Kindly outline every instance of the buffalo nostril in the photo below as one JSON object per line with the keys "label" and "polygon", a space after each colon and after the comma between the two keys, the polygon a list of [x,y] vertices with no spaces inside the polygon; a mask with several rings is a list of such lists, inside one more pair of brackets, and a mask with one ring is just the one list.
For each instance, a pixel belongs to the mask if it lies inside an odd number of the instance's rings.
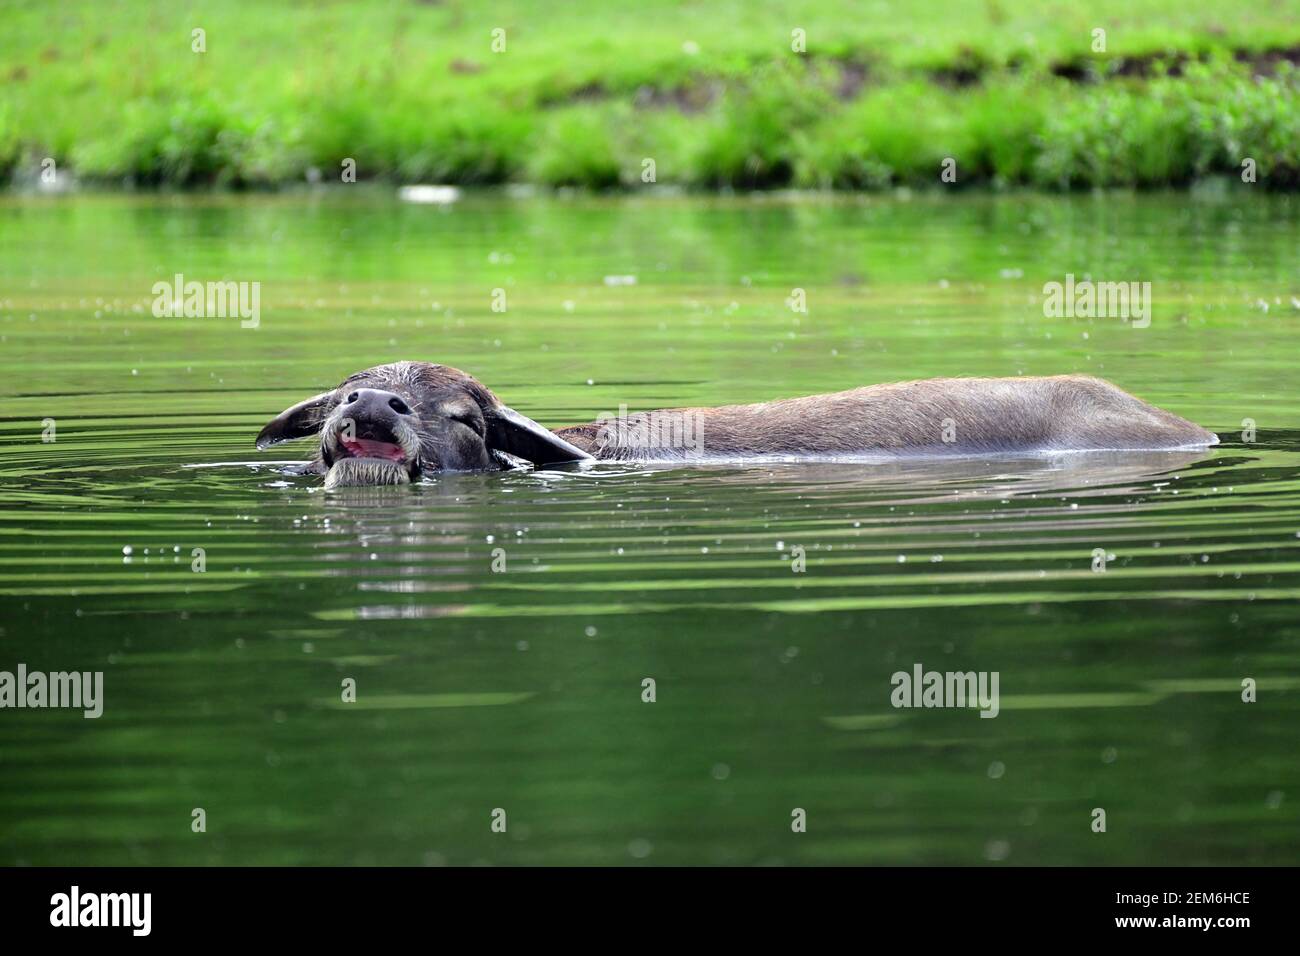
{"label": "buffalo nostril", "polygon": [[404,415],[410,414],[410,408],[399,398],[395,397],[390,399],[388,403],[390,407],[399,414]]}
{"label": "buffalo nostril", "polygon": [[359,397],[359,393],[354,391],[348,395],[345,401],[349,404],[356,402]]}

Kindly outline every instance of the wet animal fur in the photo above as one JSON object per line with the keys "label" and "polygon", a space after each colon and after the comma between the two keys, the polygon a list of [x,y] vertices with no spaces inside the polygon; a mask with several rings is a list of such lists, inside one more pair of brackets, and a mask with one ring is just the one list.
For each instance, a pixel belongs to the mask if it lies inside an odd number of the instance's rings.
{"label": "wet animal fur", "polygon": [[[1211,431],[1143,401],[1104,380],[1085,375],[1003,378],[943,378],[867,386],[841,392],[743,405],[662,410],[633,414],[619,428],[602,421],[549,431],[506,407],[492,392],[468,374],[451,367],[420,362],[399,362],[358,372],[336,388],[286,410],[263,429],[258,447],[323,431],[328,444],[331,416],[349,390],[359,386],[388,390],[404,397],[415,410],[421,456],[433,465],[448,458],[449,442],[455,441],[456,459],[473,462],[472,470],[508,468],[512,457],[546,465],[581,459],[663,461],[773,457],[816,458],[923,455],[934,456],[1097,450],[1158,450],[1215,445],[1219,440]],[[697,440],[689,444],[646,443],[637,433],[636,423],[653,420],[689,419]],[[365,459],[345,466],[347,483],[398,483],[399,468]],[[481,428],[452,427],[448,409],[472,402],[481,414]],[[328,470],[319,448],[310,468],[322,474]]]}
{"label": "wet animal fur", "polygon": [[345,486],[361,485],[368,486],[409,484],[411,480],[407,470],[403,464],[393,461],[370,458],[345,458],[337,461],[327,474],[325,484],[326,489]]}
{"label": "wet animal fur", "polygon": [[[599,459],[669,460],[702,457],[740,458],[766,456],[847,457],[866,453],[946,455],[1033,451],[1164,449],[1217,444],[1214,433],[1141,400],[1104,380],[1082,374],[1047,377],[993,378],[949,378],[867,386],[843,392],[744,405],[664,410],[630,415],[619,429],[600,422],[555,430],[558,435]],[[642,435],[657,417],[661,422],[684,418],[698,434],[700,447],[646,447]],[[638,435],[638,423],[650,425]]]}

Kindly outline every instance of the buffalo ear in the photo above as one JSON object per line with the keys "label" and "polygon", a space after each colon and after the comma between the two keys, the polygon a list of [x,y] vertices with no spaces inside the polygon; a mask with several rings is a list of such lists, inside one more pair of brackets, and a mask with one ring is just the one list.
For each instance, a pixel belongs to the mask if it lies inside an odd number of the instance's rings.
{"label": "buffalo ear", "polygon": [[541,466],[587,460],[593,457],[525,416],[504,405],[498,404],[484,411],[487,429],[486,442],[488,446]]}
{"label": "buffalo ear", "polygon": [[333,398],[333,391],[322,393],[290,407],[278,415],[261,430],[256,439],[256,448],[263,449],[284,441],[305,437],[320,431]]}

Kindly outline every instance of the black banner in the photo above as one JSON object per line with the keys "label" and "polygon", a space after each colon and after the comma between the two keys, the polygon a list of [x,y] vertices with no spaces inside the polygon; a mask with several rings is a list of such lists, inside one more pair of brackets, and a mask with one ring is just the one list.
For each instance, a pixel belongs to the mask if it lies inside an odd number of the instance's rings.
{"label": "black banner", "polygon": [[1222,945],[1277,936],[1295,920],[1289,906],[1293,872],[1279,869],[729,869],[725,868],[531,869],[293,869],[289,868],[99,869],[5,869],[0,907],[6,939],[76,937],[78,942],[153,940],[202,943],[291,939],[298,943],[368,941],[398,933],[465,940],[463,933],[485,932],[485,943],[514,932],[540,937],[600,935],[608,941],[672,932],[677,940],[704,932],[738,939],[787,933],[813,942],[831,932],[851,931],[857,940],[886,939],[903,932],[926,944],[950,939],[976,945],[1002,941],[1088,938],[1185,943],[1198,938]]}

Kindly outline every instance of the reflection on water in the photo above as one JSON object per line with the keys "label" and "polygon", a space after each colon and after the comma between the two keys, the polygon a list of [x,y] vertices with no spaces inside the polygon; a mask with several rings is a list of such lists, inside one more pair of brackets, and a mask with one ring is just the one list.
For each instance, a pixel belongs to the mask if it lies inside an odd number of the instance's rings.
{"label": "reflection on water", "polygon": [[[1287,863],[1300,848],[1300,775],[1292,754],[1300,706],[1300,441],[1293,322],[1251,304],[1282,299],[1294,277],[1272,244],[1295,229],[1289,205],[1186,210],[1157,198],[1088,218],[1088,201],[982,200],[932,207],[721,203],[514,205],[483,199],[425,221],[376,199],[317,203],[303,215],[276,196],[261,200],[76,200],[0,218],[0,360],[15,390],[0,421],[0,669],[104,670],[106,704],[99,721],[60,711],[0,711],[0,859],[7,863]],[[672,467],[619,464],[490,475],[443,475],[411,487],[324,491],[318,479],[284,474],[293,445],[258,455],[251,439],[270,414],[357,367],[398,357],[438,358],[472,370],[528,415],[553,426],[592,418],[602,410],[772,398],[919,375],[1093,372],[1221,432],[1223,444],[1208,451]],[[1102,267],[1164,269],[1165,309],[1145,331],[1043,318],[1027,297],[1080,250]],[[132,308],[175,260],[191,273],[264,273],[264,326],[254,334],[170,326]],[[1000,714],[890,707],[891,674],[925,670],[999,672]],[[827,257],[866,272],[867,286],[823,284]],[[802,283],[819,306],[794,325],[781,297]],[[501,282],[512,288],[512,313],[492,315],[487,296]],[[636,273],[637,287],[610,289],[600,276]],[[348,255],[320,238],[349,227]],[[207,810],[208,832],[190,832],[192,808]],[[508,812],[507,834],[489,829],[495,807]],[[807,811],[807,833],[791,832],[793,809]],[[1091,832],[1096,807],[1107,810],[1107,833]],[[57,421],[57,441],[40,441],[43,419]],[[1240,440],[1245,417],[1259,421],[1254,442]],[[1257,682],[1257,703],[1241,701],[1245,678]]]}

